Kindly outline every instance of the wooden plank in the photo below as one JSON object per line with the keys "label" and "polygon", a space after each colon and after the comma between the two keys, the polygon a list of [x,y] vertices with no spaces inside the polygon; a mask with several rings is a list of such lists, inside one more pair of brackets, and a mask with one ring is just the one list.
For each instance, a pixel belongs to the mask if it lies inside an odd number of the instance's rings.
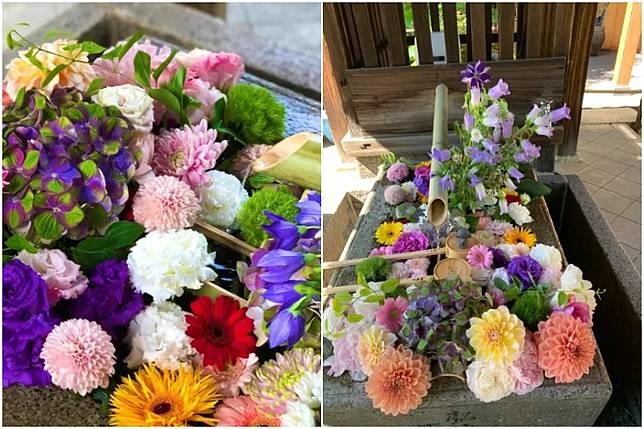
{"label": "wooden plank", "polygon": [[379,21],[382,26],[382,32],[385,44],[385,50],[388,61],[387,66],[400,66],[409,65],[409,55],[406,40],[406,32],[404,20],[403,5],[400,3],[378,3],[377,7],[380,13]]}
{"label": "wooden plank", "polygon": [[[331,3],[331,9],[335,11],[334,16],[337,22],[338,33],[346,56],[347,68],[361,68],[365,66],[360,47],[360,43],[351,6],[351,4],[335,3]],[[327,13],[325,8],[324,13]]]}
{"label": "wooden plank", "polygon": [[360,51],[362,55],[364,67],[378,67],[380,64],[377,54],[377,45],[375,40],[368,10],[368,5],[365,3],[351,3],[351,9],[355,21],[355,25],[360,47]]}
{"label": "wooden plank", "polygon": [[601,48],[603,49],[618,50],[627,4],[628,3],[609,3],[604,18],[604,23],[605,37]]}
{"label": "wooden plank", "polygon": [[491,60],[492,58],[492,40],[491,42],[492,36],[492,11],[493,3],[485,3],[485,29],[486,51],[486,59]]}
{"label": "wooden plank", "polygon": [[570,109],[571,119],[564,122],[565,130],[563,142],[557,153],[562,156],[570,156],[576,154],[577,143],[581,119],[582,103],[586,78],[597,6],[597,3],[576,3],[574,11],[573,22],[574,48],[570,52],[567,59],[565,82],[564,100]]}
{"label": "wooden plank", "polygon": [[[466,87],[460,80],[460,72],[463,67],[459,64],[351,70],[347,71],[347,83],[358,122],[364,131],[361,135],[385,133],[412,133],[429,131],[433,115],[433,108],[432,104],[434,88],[442,82],[446,84],[450,90],[449,101],[449,122],[462,119],[462,112],[461,108]],[[545,100],[553,100],[556,106],[562,102],[563,87],[566,59],[561,57],[544,59],[494,62],[490,64],[494,76],[503,77],[505,81],[522,83],[512,85],[512,92],[507,99],[518,120],[531,109],[533,103]]]}
{"label": "wooden plank", "polygon": [[551,45],[548,54],[551,56],[567,56],[571,46],[571,40],[573,36],[572,30],[574,23],[573,19],[574,9],[574,4],[570,3],[557,3],[553,5],[555,9],[552,19],[551,26],[551,32],[552,36]]}
{"label": "wooden plank", "polygon": [[471,60],[474,61],[480,60],[484,61],[487,60],[486,23],[485,3],[471,3],[469,6],[469,16],[471,24],[471,32],[470,36],[472,53]]}
{"label": "wooden plank", "polygon": [[514,59],[514,39],[515,25],[514,21],[515,15],[515,3],[497,3],[498,17],[498,32],[499,54],[499,60],[509,60]]}
{"label": "wooden plank", "polygon": [[457,23],[456,4],[454,3],[442,3],[443,13],[443,21],[446,50],[447,63],[460,63],[460,47]]}
{"label": "wooden plank", "polygon": [[429,24],[428,8],[426,3],[412,3],[413,20],[414,30],[416,41],[418,64],[433,64],[433,56]]}
{"label": "wooden plank", "polygon": [[525,31],[526,43],[525,58],[539,58],[543,56],[542,49],[542,44],[544,37],[544,21],[546,8],[546,4],[542,3],[529,3],[525,5],[527,18]]}
{"label": "wooden plank", "polygon": [[258,249],[255,247],[222,230],[202,221],[197,221],[194,226],[194,228],[210,239],[239,253],[244,255],[249,256]]}
{"label": "wooden plank", "polygon": [[431,31],[434,32],[439,32],[441,31],[440,26],[439,5],[438,3],[432,2],[433,3],[429,3],[429,7],[431,24]]}
{"label": "wooden plank", "polygon": [[635,58],[641,38],[641,3],[629,2],[626,9],[623,26],[616,58],[613,79],[613,83],[618,86],[628,85],[630,80]]}
{"label": "wooden plank", "polygon": [[473,62],[472,49],[472,21],[471,6],[470,2],[465,4],[466,24],[466,43],[465,41],[467,47],[466,52],[466,57],[468,62]]}
{"label": "wooden plank", "polygon": [[[446,254],[448,249],[444,248],[431,249],[387,255],[382,255],[381,258],[393,261],[433,256]],[[367,259],[367,258],[346,259],[335,261],[322,262],[321,266],[322,270],[343,268],[357,265]]]}

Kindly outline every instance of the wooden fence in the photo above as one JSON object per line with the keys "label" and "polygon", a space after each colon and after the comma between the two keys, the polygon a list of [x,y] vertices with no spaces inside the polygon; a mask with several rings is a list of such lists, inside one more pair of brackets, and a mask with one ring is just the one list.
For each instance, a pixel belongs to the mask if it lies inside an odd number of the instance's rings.
{"label": "wooden fence", "polygon": [[[571,109],[572,119],[557,128],[554,138],[549,142],[541,139],[540,144],[559,145],[559,154],[570,155],[575,153],[581,113],[581,105],[597,3],[412,3],[405,8],[402,3],[324,3],[324,106],[327,112],[335,141],[346,156],[367,156],[392,151],[397,153],[416,152],[430,146],[433,90],[441,82],[447,84],[449,91],[450,122],[461,118],[462,97],[466,89],[458,76],[465,63],[482,59],[492,67],[493,78],[502,78],[510,83],[512,94],[507,98],[518,119],[532,107],[532,103],[549,100],[557,107],[565,101]],[[405,12],[411,13],[411,28],[405,28]]]}

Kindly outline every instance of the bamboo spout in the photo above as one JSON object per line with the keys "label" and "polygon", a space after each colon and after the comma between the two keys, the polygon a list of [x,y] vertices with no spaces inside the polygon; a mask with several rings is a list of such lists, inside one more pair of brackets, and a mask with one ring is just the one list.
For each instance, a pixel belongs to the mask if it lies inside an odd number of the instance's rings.
{"label": "bamboo spout", "polygon": [[[432,149],[443,149],[447,146],[448,124],[448,105],[447,101],[448,89],[445,84],[441,84],[436,87],[435,94],[434,112],[432,138]],[[439,177],[432,177],[430,180],[428,198],[427,216],[428,222],[438,228],[445,223],[448,217],[448,198],[447,193],[442,190],[439,181]],[[439,165],[439,161],[432,159],[432,171]]]}

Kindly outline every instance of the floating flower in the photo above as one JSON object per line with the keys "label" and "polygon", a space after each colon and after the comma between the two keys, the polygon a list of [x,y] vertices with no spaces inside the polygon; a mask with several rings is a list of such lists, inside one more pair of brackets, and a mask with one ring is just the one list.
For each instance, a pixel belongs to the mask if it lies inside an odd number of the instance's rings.
{"label": "floating flower", "polygon": [[488,310],[482,314],[481,318],[475,317],[470,320],[470,327],[466,332],[472,346],[476,352],[476,358],[481,361],[488,362],[492,365],[510,365],[515,359],[519,357],[523,349],[525,331],[522,321],[515,315],[510,313],[507,307],[501,306],[496,309],[492,309]]}
{"label": "floating flower", "polygon": [[201,424],[213,426],[217,423],[213,415],[216,405],[220,398],[213,378],[200,368],[195,367],[181,368],[177,370],[165,370],[159,369],[150,364],[146,364],[134,374],[134,380],[130,375],[124,377],[110,397],[110,425],[135,427],[146,426],[186,426],[194,424]]}
{"label": "floating flower", "polygon": [[416,186],[413,182],[409,181],[401,184],[402,189],[405,193],[406,198],[404,199],[408,202],[415,202],[417,197],[418,191],[417,187]]}
{"label": "floating flower", "polygon": [[227,141],[216,142],[217,134],[216,130],[209,129],[205,119],[195,126],[186,125],[182,128],[177,128],[170,131],[163,129],[155,144],[155,156],[153,162],[153,167],[156,173],[178,177],[193,188],[196,192],[199,187],[210,185],[210,179],[206,171],[214,168],[217,160],[227,146]]}
{"label": "floating flower", "polygon": [[232,226],[240,209],[249,197],[248,193],[244,188],[240,181],[234,176],[218,170],[212,170],[206,173],[209,179],[210,185],[200,188],[201,204],[201,212],[198,216],[208,223],[217,227],[228,228]]}
{"label": "floating flower", "polygon": [[504,236],[507,232],[513,228],[512,224],[508,222],[498,220],[494,220],[488,225],[487,230],[498,236]]}
{"label": "floating flower", "polygon": [[157,303],[175,296],[182,296],[184,288],[193,289],[200,289],[204,280],[213,280],[216,276],[215,272],[209,267],[214,261],[214,254],[208,253],[208,244],[206,238],[201,234],[192,230],[180,230],[165,232],[153,231],[144,237],[138,240],[128,256],[127,263],[134,289],[142,293],[146,293],[152,296]]}
{"label": "floating flower", "polygon": [[62,388],[71,390],[83,396],[90,392],[98,387],[107,388],[110,376],[114,374],[115,356],[115,349],[108,334],[96,323],[81,319],[70,319],[55,327],[48,336],[42,348],[40,356],[43,360],[45,370],[51,374],[53,384]]}
{"label": "floating flower", "polygon": [[592,289],[592,282],[583,279],[583,273],[579,268],[572,264],[569,264],[563,273],[560,278],[560,286],[558,291],[553,297],[551,303],[551,307],[555,308],[558,304],[558,298],[560,294],[564,294],[568,296],[573,295],[575,296],[575,302],[582,302],[588,304],[591,319],[597,304],[595,294],[595,293]]}
{"label": "floating flower", "polygon": [[420,194],[424,197],[428,197],[429,185],[429,181],[431,173],[431,161],[426,161],[418,164],[415,168],[414,173],[414,177],[413,182],[417,189]]}
{"label": "floating flower", "polygon": [[508,213],[513,220],[517,225],[521,225],[532,222],[533,218],[530,215],[529,209],[517,202],[513,202],[508,205]]}
{"label": "floating flower", "polygon": [[[294,347],[297,342],[304,336],[306,319],[300,312],[291,310],[287,305],[292,305],[287,302],[282,304],[280,311],[272,318],[268,325],[269,331],[269,344],[271,348],[275,348],[285,343],[290,348]],[[296,291],[293,296],[300,296]],[[290,301],[294,303],[296,301]]]}
{"label": "floating flower", "polygon": [[280,418],[272,417],[264,413],[260,410],[258,405],[254,400],[247,396],[240,396],[238,397],[224,399],[221,405],[217,407],[214,417],[218,422],[218,426],[229,427],[272,427],[281,426]]}
{"label": "floating flower", "polygon": [[504,257],[510,260],[516,257],[521,256],[529,256],[530,252],[530,248],[523,243],[519,243],[514,245],[505,243],[501,243],[495,247],[503,253]]}
{"label": "floating flower", "polygon": [[254,170],[253,169],[254,162],[258,159],[272,147],[271,145],[259,144],[248,145],[238,151],[233,159],[233,163],[229,170],[229,172],[238,178],[239,180],[244,181],[253,174]]}
{"label": "floating flower", "polygon": [[187,228],[193,226],[200,210],[199,201],[196,195],[189,185],[172,176],[160,176],[152,179],[139,188],[133,200],[133,210],[134,220],[144,226],[147,232],[155,230],[164,231]]}
{"label": "floating flower", "polygon": [[478,360],[474,360],[468,367],[466,371],[467,384],[469,388],[475,395],[480,400],[484,402],[491,402],[496,401],[511,394],[514,388],[515,382],[512,371],[510,366],[504,365],[494,365],[488,362]]}
{"label": "floating flower", "polygon": [[408,176],[409,172],[409,167],[404,163],[399,161],[392,164],[388,169],[386,174],[387,178],[390,182],[400,182],[404,180]]}
{"label": "floating flower", "polygon": [[580,379],[583,375],[588,374],[592,366],[596,349],[596,343],[591,328],[579,319],[561,312],[555,312],[545,321],[539,323],[539,329],[535,336],[538,349],[538,364],[545,372],[546,377],[550,378],[554,377],[556,383],[569,383]]}
{"label": "floating flower", "polygon": [[530,252],[530,257],[537,261],[544,269],[549,268],[559,271],[562,269],[562,259],[560,251],[556,247],[545,245],[540,243],[529,247],[533,247]]}
{"label": "floating flower", "polygon": [[41,249],[36,253],[30,253],[24,250],[19,252],[16,258],[24,263],[34,269],[47,284],[48,288],[47,293],[51,307],[60,299],[74,299],[83,293],[87,288],[88,280],[80,270],[80,266],[67,258],[67,257],[60,249]]}
{"label": "floating flower", "polygon": [[408,302],[404,297],[397,297],[396,299],[392,298],[386,298],[382,306],[378,310],[375,315],[376,321],[388,330],[395,333],[399,331],[402,326],[404,313],[407,310]]}
{"label": "floating flower", "polygon": [[502,80],[504,79],[499,79],[496,85],[489,89],[488,94],[491,98],[495,100],[510,94],[509,87],[507,83]]}
{"label": "floating flower", "polygon": [[142,311],[130,322],[128,334],[126,340],[130,345],[130,352],[125,361],[130,369],[137,368],[144,363],[153,363],[161,369],[177,369],[190,363],[196,353],[190,344],[190,339],[185,332],[187,327],[186,314],[178,305],[171,302],[152,303]]}
{"label": "floating flower", "polygon": [[239,302],[227,296],[220,296],[213,300],[205,295],[193,300],[190,307],[194,315],[186,315],[188,326],[186,332],[192,339],[191,344],[202,356],[204,366],[212,365],[220,370],[224,370],[227,364],[234,364],[239,357],[246,358],[255,351],[256,338],[252,334],[254,328],[252,320],[245,315],[246,309],[239,306]]}
{"label": "floating flower", "polygon": [[299,401],[292,401],[287,404],[286,411],[280,418],[283,426],[288,427],[312,427],[316,426],[315,416],[312,410],[305,404]]}
{"label": "floating flower", "polygon": [[[361,322],[357,324],[351,324],[344,330],[343,335],[333,339],[333,356],[327,361],[325,361],[325,365],[331,365],[327,375],[338,377],[348,371],[352,379],[358,381],[362,381],[367,378],[363,371],[358,359],[357,349],[358,343],[363,333],[367,327],[366,323]],[[373,306],[373,303],[367,303],[371,308],[375,307],[377,309],[378,305]]]}
{"label": "floating flower", "polygon": [[511,368],[515,382],[513,392],[519,395],[523,395],[528,393],[540,386],[544,381],[543,370],[538,365],[538,357],[537,348],[532,333],[526,330],[523,351],[519,358],[512,363]]}
{"label": "floating flower", "polygon": [[357,352],[358,360],[365,374],[371,375],[374,368],[378,367],[381,363],[386,351],[396,342],[396,334],[388,332],[377,326],[372,325],[364,331],[359,339]]}
{"label": "floating flower", "polygon": [[536,244],[537,238],[535,234],[531,230],[527,228],[515,227],[505,233],[504,238],[504,242],[508,244],[515,244],[522,243],[531,248]]}
{"label": "floating flower", "polygon": [[522,290],[535,286],[538,282],[541,276],[542,268],[537,261],[528,256],[517,256],[511,260],[507,267],[507,272],[521,281],[522,285]]}
{"label": "floating flower", "polygon": [[493,258],[493,254],[487,246],[483,245],[475,245],[468,251],[467,256],[467,260],[470,265],[474,268],[481,269],[487,269],[492,266]]}
{"label": "floating flower", "polygon": [[242,389],[251,381],[252,375],[258,366],[258,358],[254,353],[250,353],[247,358],[238,358],[234,364],[227,364],[225,370],[220,370],[214,366],[208,366],[204,368],[206,372],[210,373],[213,377],[217,385],[218,392],[224,397],[237,397]]}
{"label": "floating flower", "polygon": [[390,205],[395,206],[400,204],[406,200],[407,195],[403,189],[400,185],[389,185],[384,191],[383,195],[386,202]]}
{"label": "floating flower", "polygon": [[403,232],[403,224],[400,222],[391,221],[387,221],[382,223],[376,230],[375,235],[376,241],[381,244],[388,245],[392,245]]}
{"label": "floating flower", "polygon": [[378,367],[374,368],[371,376],[366,384],[367,396],[373,401],[373,405],[387,415],[404,415],[417,408],[427,394],[430,386],[430,369],[424,356],[414,355],[412,351],[401,346],[396,349],[391,348]]}
{"label": "floating flower", "polygon": [[481,89],[487,83],[491,80],[489,73],[488,73],[490,68],[486,66],[483,62],[479,60],[474,64],[467,64],[465,69],[460,73],[461,79],[462,82],[467,84],[471,88],[475,88]]}
{"label": "floating flower", "polygon": [[426,235],[419,231],[412,231],[408,232],[404,232],[398,236],[392,247],[392,253],[402,253],[413,252],[427,249],[430,245],[429,240]]}
{"label": "floating flower", "polygon": [[103,106],[116,106],[132,125],[136,131],[143,133],[149,133],[152,129],[154,119],[153,100],[142,87],[129,84],[105,87],[92,97],[92,101]]}
{"label": "floating flower", "polygon": [[154,154],[154,146],[155,136],[151,133],[137,133],[135,137],[131,139],[128,145],[128,151],[132,154],[136,161],[136,168],[133,179],[140,184],[143,184],[156,176],[152,169],[151,165]]}
{"label": "floating flower", "polygon": [[245,388],[245,393],[258,403],[263,411],[273,416],[282,414],[287,411],[288,403],[298,399],[296,388],[299,381],[308,373],[317,374],[320,370],[320,355],[311,348],[294,348],[282,354],[278,353],[275,358],[264,363],[254,374],[251,381]]}

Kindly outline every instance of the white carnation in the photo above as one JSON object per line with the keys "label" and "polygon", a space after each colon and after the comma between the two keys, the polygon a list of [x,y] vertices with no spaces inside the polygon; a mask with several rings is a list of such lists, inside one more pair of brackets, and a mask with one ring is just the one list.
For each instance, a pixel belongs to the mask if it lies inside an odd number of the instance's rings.
{"label": "white carnation", "polygon": [[528,208],[516,202],[514,202],[508,205],[508,212],[511,217],[517,225],[521,225],[532,222],[534,220],[531,216]]}
{"label": "white carnation", "polygon": [[502,365],[492,365],[479,360],[474,360],[468,367],[466,371],[467,383],[468,387],[475,395],[480,400],[484,402],[493,402],[509,395],[513,392],[514,386],[514,380],[511,367]]}
{"label": "white carnation", "polygon": [[132,284],[137,291],[151,295],[155,302],[161,302],[176,296],[182,296],[184,288],[193,289],[200,289],[203,281],[216,279],[216,273],[207,266],[214,263],[214,253],[208,253],[206,237],[192,229],[183,230],[162,232],[154,231],[138,241],[128,256],[127,263],[130,273]]}
{"label": "white carnation", "polygon": [[530,257],[537,261],[544,268],[552,268],[560,271],[562,268],[562,259],[560,251],[555,247],[547,245],[542,244],[538,244],[530,250]]}
{"label": "white carnation", "polygon": [[243,187],[241,183],[237,177],[218,170],[210,170],[208,175],[212,181],[210,186],[202,188],[200,192],[202,197],[200,218],[212,225],[220,227],[227,228],[233,224],[240,209],[243,204],[249,197],[248,193]]}
{"label": "white carnation", "polygon": [[321,404],[322,386],[322,376],[321,372],[316,373],[310,372],[306,372],[298,382],[294,385],[293,390],[298,396],[300,400],[310,408],[320,408]]}
{"label": "white carnation", "polygon": [[128,334],[126,341],[130,344],[131,350],[125,361],[130,369],[134,369],[147,362],[153,362],[158,368],[175,370],[189,363],[197,353],[190,344],[191,338],[186,335],[187,324],[185,318],[186,313],[177,305],[171,302],[163,302],[161,303],[154,303],[141,312],[130,322]]}
{"label": "white carnation", "polygon": [[97,94],[92,97],[93,101],[103,106],[117,106],[121,112],[132,124],[137,131],[147,133],[151,131],[154,119],[153,104],[153,99],[148,95],[144,89],[130,84],[108,87],[101,89]]}
{"label": "white carnation", "polygon": [[311,427],[316,426],[315,416],[312,410],[305,404],[299,401],[292,401],[287,404],[287,411],[280,417],[281,427]]}

